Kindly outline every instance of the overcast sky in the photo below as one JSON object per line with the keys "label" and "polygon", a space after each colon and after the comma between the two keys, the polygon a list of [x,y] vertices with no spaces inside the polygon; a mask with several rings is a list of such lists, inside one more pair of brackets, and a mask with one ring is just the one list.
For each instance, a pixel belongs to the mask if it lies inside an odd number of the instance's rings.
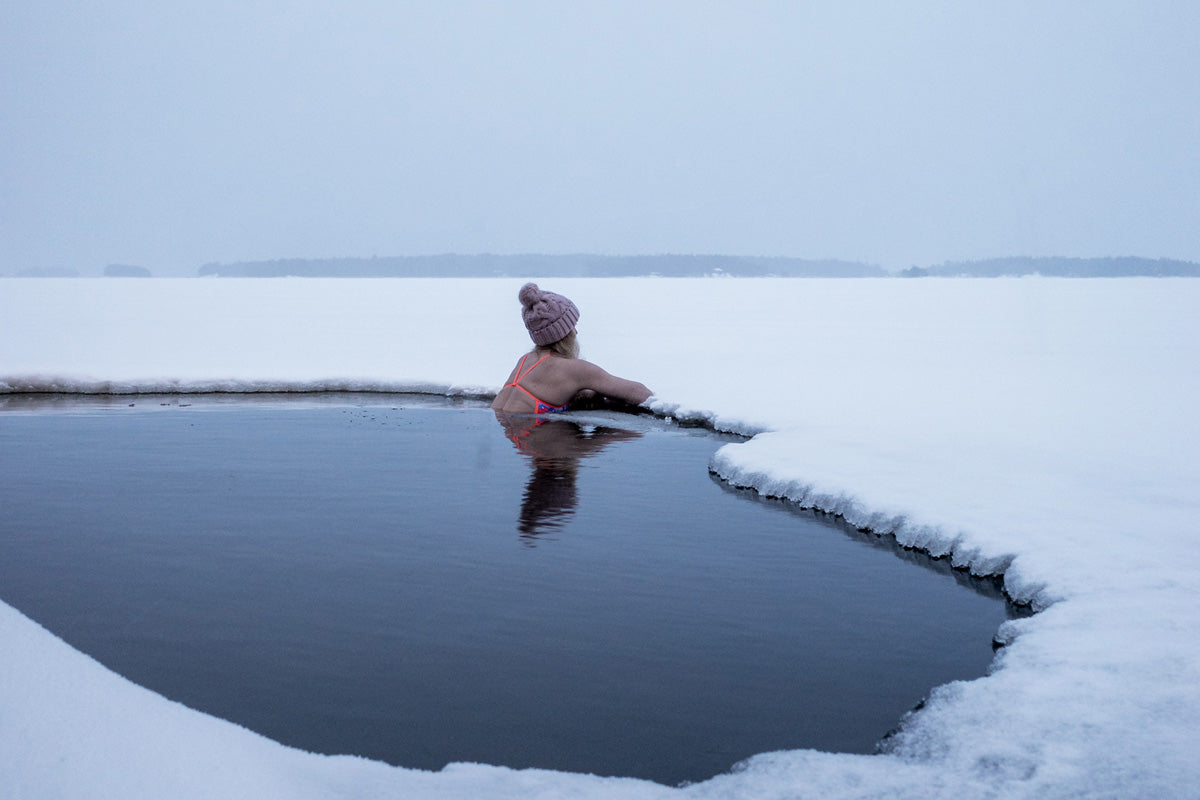
{"label": "overcast sky", "polygon": [[142,265],[159,274],[192,274],[201,263],[274,258],[494,252],[716,253],[862,260],[889,268],[1007,255],[1132,255],[1200,260],[1200,2],[1160,2],[597,3],[137,2],[74,3],[9,0],[0,5],[0,274],[31,268],[66,268],[97,275],[108,262]]}

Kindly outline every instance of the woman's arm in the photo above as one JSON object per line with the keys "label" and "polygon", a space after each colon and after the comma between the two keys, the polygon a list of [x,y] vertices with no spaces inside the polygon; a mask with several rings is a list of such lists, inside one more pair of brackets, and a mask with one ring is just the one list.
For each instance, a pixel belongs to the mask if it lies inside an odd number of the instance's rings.
{"label": "woman's arm", "polygon": [[594,364],[580,359],[570,361],[572,377],[582,390],[591,390],[599,394],[635,405],[641,404],[653,394],[644,384],[616,377]]}

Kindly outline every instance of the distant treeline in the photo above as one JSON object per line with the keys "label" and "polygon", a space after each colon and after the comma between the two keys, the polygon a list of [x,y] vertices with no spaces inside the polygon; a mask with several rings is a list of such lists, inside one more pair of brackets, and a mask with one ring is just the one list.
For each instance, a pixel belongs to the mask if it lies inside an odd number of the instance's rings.
{"label": "distant treeline", "polygon": [[[13,277],[36,278],[76,278],[81,276],[78,270],[69,268],[29,268],[17,271]],[[150,270],[140,266],[117,264],[108,264],[103,271],[103,277],[152,277]]]}
{"label": "distant treeline", "polygon": [[974,261],[948,262],[932,267],[912,267],[899,273],[903,277],[992,277],[1034,275],[1062,277],[1120,277],[1143,276],[1166,277],[1200,277],[1200,263],[1177,260],[1129,257],[1083,258],[1054,258],[1010,257]]}
{"label": "distant treeline", "polygon": [[[655,276],[685,278],[722,276],[739,277],[794,277],[798,278],[957,277],[979,278],[1035,275],[1078,278],[1117,277],[1200,277],[1200,263],[1180,260],[1131,257],[1078,258],[1054,257],[1012,257],[950,262],[928,267],[914,266],[899,272],[888,272],[878,266],[842,260],[714,255],[544,255],[447,254],[443,255],[359,258],[295,259],[205,264],[198,269],[198,276],[251,277],[288,277],[555,278],[636,277]],[[107,277],[152,277],[152,272],[144,267],[124,264],[107,264],[102,273]],[[80,277],[77,269],[31,268],[8,274],[13,277]]]}
{"label": "distant treeline", "polygon": [[302,259],[204,264],[197,272],[201,276],[246,277],[430,277],[452,278],[502,277],[535,278],[558,277],[635,277],[639,276],[702,277],[727,275],[738,277],[883,277],[889,274],[880,267],[850,261],[713,255],[640,255],[636,256],[578,255],[460,255],[443,255],[361,258]]}

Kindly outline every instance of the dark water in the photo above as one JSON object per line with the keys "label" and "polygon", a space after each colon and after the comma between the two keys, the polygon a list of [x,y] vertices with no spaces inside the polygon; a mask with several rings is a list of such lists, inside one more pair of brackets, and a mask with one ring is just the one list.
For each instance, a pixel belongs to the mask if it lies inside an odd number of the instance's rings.
{"label": "dark water", "polygon": [[535,426],[518,419],[506,428],[486,407],[397,397],[373,398],[327,396],[264,403],[206,398],[34,402],[9,397],[0,408],[0,597],[116,671],[173,699],[310,751],[357,754],[405,766],[436,769],[453,760],[645,777],[667,783],[707,778],[760,751],[801,748],[867,753],[935,684],[982,675],[991,657],[991,637],[1008,612],[995,590],[822,518],[725,487],[707,473],[708,458],[726,439],[642,417],[611,414],[571,415]]}

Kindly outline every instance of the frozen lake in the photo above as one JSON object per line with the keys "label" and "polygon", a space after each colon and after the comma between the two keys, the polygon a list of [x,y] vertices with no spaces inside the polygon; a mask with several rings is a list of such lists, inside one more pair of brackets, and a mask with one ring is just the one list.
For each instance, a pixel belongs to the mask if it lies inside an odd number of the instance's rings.
{"label": "frozen lake", "polygon": [[983,675],[992,657],[991,638],[1009,610],[994,586],[833,520],[729,487],[707,473],[708,458],[730,438],[627,414],[573,414],[534,425],[531,418],[499,419],[480,402],[331,394],[257,400],[223,397],[7,398],[0,424],[0,461],[0,586],[7,602],[121,674],[159,693],[306,750],[359,755],[427,770],[458,760],[634,776],[671,784],[707,778],[758,752],[800,748],[866,753],[935,685]]}
{"label": "frozen lake", "polygon": [[[1198,780],[1192,733],[1200,704],[1197,637],[1194,592],[1200,570],[1196,396],[1200,395],[1200,282],[1185,279],[840,281],[631,279],[556,281],[546,287],[570,296],[584,312],[585,357],[655,389],[654,411],[757,436],[719,449],[710,464],[732,482],[829,511],[985,576],[1002,573],[1005,591],[1041,612],[1000,626],[1004,647],[982,678],[939,685],[879,756],[800,749],[759,754],[746,769],[677,792],[643,781],[459,763],[437,772],[402,769],[363,759],[314,757],[174,703],[122,680],[0,601],[0,775],[17,795],[155,797],[527,797],[533,794],[598,798],[847,797],[977,798],[1186,797]],[[504,280],[220,281],[13,280],[0,293],[0,390],[9,406],[19,392],[365,389],[468,395],[493,393],[528,338],[513,308],[521,279]],[[446,308],[460,309],[463,326],[436,338]],[[529,466],[508,511],[518,520]],[[591,495],[580,478],[576,521]],[[0,449],[0,460],[33,458]],[[545,554],[549,536],[528,552]]]}

